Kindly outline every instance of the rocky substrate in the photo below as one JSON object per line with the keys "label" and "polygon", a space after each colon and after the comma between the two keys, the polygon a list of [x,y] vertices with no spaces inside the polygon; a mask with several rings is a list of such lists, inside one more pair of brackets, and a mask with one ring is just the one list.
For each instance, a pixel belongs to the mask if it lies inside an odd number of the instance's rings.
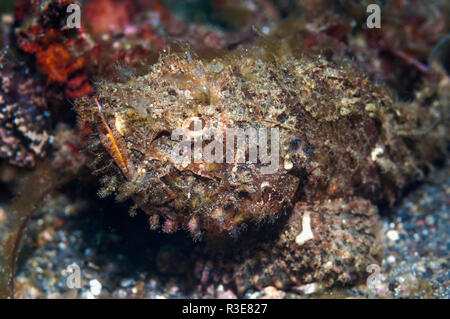
{"label": "rocky substrate", "polygon": [[[21,253],[16,278],[16,297],[21,298],[236,298],[238,293],[219,283],[199,289],[197,280],[191,272],[193,264],[191,256],[196,246],[188,234],[182,231],[170,235],[150,230],[143,213],[131,218],[126,214],[128,203],[118,204],[109,198],[100,200],[94,192],[91,199],[80,200],[79,191],[70,191],[81,186],[74,182],[61,190],[60,194],[50,197],[30,223]],[[243,296],[247,298],[308,298],[312,297],[377,298],[450,298],[450,273],[448,269],[450,241],[449,207],[450,203],[450,176],[447,169],[434,174],[429,181],[416,187],[391,211],[381,210],[381,234],[384,250],[381,267],[365,274],[375,280],[352,287],[328,289],[319,283],[312,283],[285,290],[266,285],[259,290],[248,289]],[[79,267],[81,279],[79,289],[68,288],[68,279],[77,265]],[[0,232],[5,233],[6,212],[3,205],[0,214]]]}

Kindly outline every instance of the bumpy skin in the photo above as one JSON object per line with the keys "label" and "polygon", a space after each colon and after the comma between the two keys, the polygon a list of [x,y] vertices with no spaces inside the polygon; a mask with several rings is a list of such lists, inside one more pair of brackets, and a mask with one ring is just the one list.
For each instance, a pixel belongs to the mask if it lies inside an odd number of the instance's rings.
{"label": "bumpy skin", "polygon": [[[392,14],[386,28],[369,30],[359,27],[365,23],[367,4],[341,0],[332,6],[326,1],[296,1],[304,16],[302,20],[296,13],[289,23],[272,24],[280,18],[267,2],[237,1],[216,4],[223,20],[245,31],[227,34],[212,26],[180,23],[156,1],[146,1],[152,8],[132,10],[130,1],[102,0],[98,11],[99,1],[90,1],[83,15],[93,30],[65,28],[67,0],[42,1],[20,0],[16,12],[15,34],[18,48],[35,56],[38,69],[48,80],[62,89],[46,90],[45,97],[61,90],[70,98],[90,95],[93,91],[87,74],[107,77],[112,83],[99,83],[96,89],[107,125],[103,123],[93,102],[85,98],[76,103],[82,124],[80,135],[94,130],[92,165],[104,184],[102,196],[115,191],[118,199],[133,198],[137,206],[149,214],[151,226],[170,233],[183,226],[197,239],[205,230],[209,238],[199,244],[195,257],[198,278],[204,286],[213,282],[232,284],[242,295],[247,289],[273,285],[285,289],[313,282],[326,285],[350,284],[364,277],[367,264],[375,262],[378,255],[376,209],[370,204],[385,200],[392,204],[404,186],[422,177],[439,158],[444,158],[448,142],[449,78],[442,72],[441,80],[422,64],[432,47],[448,30],[445,20],[447,10],[429,10],[416,0],[396,5],[401,15]],[[280,165],[276,174],[260,174],[261,165],[207,164],[180,165],[173,162],[169,156],[175,145],[169,134],[178,127],[190,127],[193,118],[201,118],[206,127],[222,123],[228,127],[278,127],[281,131]],[[32,166],[47,142],[44,126],[48,120],[41,117],[36,121],[31,115],[40,114],[47,103],[38,100],[43,94],[37,81],[24,81],[24,73],[10,66],[1,70],[3,90],[0,94],[1,156],[18,165]],[[198,51],[212,55],[211,49],[246,47],[250,53],[236,53],[210,61],[175,55],[163,57],[146,76],[137,78],[126,68],[146,65],[166,44],[167,38],[181,39]],[[54,141],[55,154],[53,165],[58,168],[75,168],[84,163],[84,158],[73,144],[84,145],[65,127],[60,126]],[[342,60],[343,55],[355,59],[373,76],[387,80],[399,91],[413,91],[413,85],[426,82],[411,102],[398,103],[382,86],[370,83],[367,77]],[[319,57],[297,59],[254,44],[272,42],[271,37],[283,39],[295,56],[323,52],[334,64]],[[165,264],[167,256],[159,255],[159,263]],[[265,37],[262,41],[254,39],[256,32]],[[21,104],[13,103],[19,90]],[[224,237],[230,233],[237,241]],[[126,61],[117,69],[116,62]],[[411,9],[417,13],[411,20]]]}
{"label": "bumpy skin", "polygon": [[[407,116],[395,109],[391,96],[382,86],[374,85],[344,61],[339,67],[319,57],[295,59],[283,54],[276,55],[256,46],[251,50],[253,55],[238,53],[208,61],[175,55],[164,56],[145,76],[134,78],[127,83],[99,83],[97,93],[103,107],[102,113],[112,133],[108,132],[92,101],[85,99],[78,101],[77,108],[81,121],[97,128],[100,145],[97,153],[105,187],[101,194],[116,192],[118,199],[132,197],[140,208],[151,215],[151,224],[156,227],[162,221],[164,231],[171,232],[184,225],[196,237],[204,230],[212,237],[229,233],[235,234],[249,223],[258,222],[287,208],[297,201],[312,201],[360,196],[375,202],[385,199],[393,202],[402,187],[422,174],[420,169],[424,161],[411,150],[397,131],[409,124],[408,130],[436,121],[432,115],[425,115],[421,121],[408,122]],[[171,140],[171,133],[178,128],[192,129],[194,119],[201,119],[203,128],[267,128],[276,127],[280,129],[280,162],[276,174],[261,174],[261,164],[175,163],[172,156],[178,142]],[[442,154],[441,145],[435,144],[429,160]],[[114,160],[115,165],[109,168],[105,167],[102,157]],[[432,143],[433,133],[420,138],[424,143]]]}
{"label": "bumpy skin", "polygon": [[[213,282],[227,283],[241,295],[250,288],[259,289],[268,286],[274,286],[280,289],[300,288],[306,284],[315,283],[319,286],[343,285],[356,282],[366,277],[366,269],[369,264],[376,263],[380,256],[378,232],[378,215],[377,208],[361,198],[350,198],[346,200],[317,201],[310,203],[297,202],[290,217],[281,218],[275,225],[263,225],[264,230],[257,234],[250,232],[238,241],[224,243],[222,248],[215,242],[213,246],[207,243],[197,249],[197,269],[196,274],[202,285],[207,286]],[[209,259],[204,261],[205,251],[208,253]]]}

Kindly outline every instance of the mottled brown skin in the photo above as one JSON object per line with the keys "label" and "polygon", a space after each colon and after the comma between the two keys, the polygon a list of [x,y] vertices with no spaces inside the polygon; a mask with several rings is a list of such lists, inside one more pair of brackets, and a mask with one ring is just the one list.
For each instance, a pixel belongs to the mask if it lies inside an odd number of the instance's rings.
{"label": "mottled brown skin", "polygon": [[[366,269],[369,264],[377,263],[381,256],[378,226],[378,209],[368,201],[358,198],[350,198],[306,203],[300,202],[296,204],[291,214],[280,219],[277,223],[262,226],[262,231],[250,231],[237,241],[218,244],[205,243],[196,250],[196,275],[201,285],[205,287],[214,283],[225,283],[233,287],[239,295],[250,289],[259,289],[269,286],[274,286],[282,290],[299,289],[307,284],[318,283],[318,288],[355,283],[367,277]],[[311,230],[310,236],[304,236],[307,232]],[[205,260],[205,251],[210,258]]]}
{"label": "mottled brown skin", "polygon": [[[96,156],[92,163],[102,177],[101,196],[115,192],[118,200],[132,197],[138,207],[150,215],[150,226],[171,233],[183,226],[196,239],[206,233],[206,239],[199,247],[199,255],[207,256],[204,264],[199,263],[198,277],[203,284],[218,281],[232,284],[241,294],[249,288],[272,284],[278,287],[295,287],[316,281],[325,286],[350,284],[362,279],[367,265],[376,261],[379,252],[375,202],[395,202],[404,186],[422,177],[434,161],[445,156],[447,142],[445,111],[448,107],[448,77],[436,75],[426,84],[413,103],[398,103],[382,85],[372,83],[345,60],[338,66],[319,56],[296,59],[285,53],[275,53],[264,47],[255,47],[248,53],[238,53],[211,60],[203,60],[175,54],[165,56],[144,76],[135,78],[126,83],[99,83],[97,90],[105,123],[91,100],[80,99],[76,107],[81,123],[95,128],[98,134],[91,147]],[[262,163],[224,164],[200,162],[183,165],[172,160],[171,153],[178,142],[170,140],[172,131],[180,127],[191,128],[193,119],[201,119],[204,129],[222,124],[227,127],[280,128],[280,163],[276,174],[261,174]],[[305,212],[309,212],[313,237],[303,244],[296,241]],[[246,227],[252,228],[262,223],[267,231],[245,232]],[[246,243],[232,244],[230,236]]]}
{"label": "mottled brown skin", "polygon": [[[171,226],[166,229],[173,231],[180,225],[196,231],[205,230],[211,234],[235,231],[249,222],[259,222],[298,201],[310,201],[361,196],[375,202],[386,198],[392,203],[400,188],[420,174],[417,162],[401,138],[395,134],[396,125],[393,101],[386,90],[373,84],[347,64],[338,67],[320,58],[298,60],[280,56],[276,61],[266,56],[236,55],[205,61],[174,55],[163,57],[146,76],[136,78],[127,83],[101,83],[98,87],[98,96],[103,106],[103,114],[113,134],[108,132],[92,102],[86,99],[79,101],[77,108],[81,120],[98,129],[102,152],[116,163],[114,169],[105,175],[104,193],[117,192],[118,199],[133,197],[137,205],[149,214],[163,217]],[[182,165],[174,162],[170,156],[178,141],[172,141],[170,136],[174,129],[183,127],[190,128],[195,118],[201,118],[205,129],[221,125],[234,128],[278,127],[280,131],[280,162],[277,174],[260,174],[261,164],[222,164],[201,162]],[[152,222],[157,223],[158,216]]]}

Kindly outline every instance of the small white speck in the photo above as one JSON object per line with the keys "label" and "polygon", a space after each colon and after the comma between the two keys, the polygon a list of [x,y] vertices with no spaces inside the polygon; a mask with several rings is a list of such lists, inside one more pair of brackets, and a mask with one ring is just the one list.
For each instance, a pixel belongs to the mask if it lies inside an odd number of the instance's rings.
{"label": "small white speck", "polygon": [[397,231],[395,230],[389,230],[386,235],[387,236],[389,240],[393,241],[397,241],[399,239],[399,235]]}
{"label": "small white speck", "polygon": [[262,182],[260,187],[262,191],[263,189],[271,186],[269,182],[265,181],[263,183]]}
{"label": "small white speck", "polygon": [[93,296],[97,296],[100,295],[102,288],[102,284],[96,279],[94,279],[89,282],[90,290],[90,291]]}
{"label": "small white speck", "polygon": [[132,287],[130,286],[135,286],[136,283],[135,282],[133,279],[124,279],[120,282],[120,286],[123,288]]}
{"label": "small white speck", "polygon": [[371,157],[372,161],[376,161],[377,157],[384,152],[384,151],[383,147],[379,146],[377,146],[372,150],[371,155]]}
{"label": "small white speck", "polygon": [[291,170],[293,168],[293,164],[290,160],[289,158],[286,158],[284,162],[284,166],[285,170]]}
{"label": "small white speck", "polygon": [[316,283],[309,283],[311,284],[307,284],[296,288],[305,294],[312,294],[318,291],[319,285]]}
{"label": "small white speck", "polygon": [[395,256],[391,255],[387,258],[388,263],[392,264],[396,262],[396,260]]}
{"label": "small white speck", "polygon": [[86,299],[95,299],[95,296],[89,291],[87,291],[83,294]]}
{"label": "small white speck", "polygon": [[311,239],[315,239],[311,229],[310,220],[310,213],[306,212],[302,220],[302,231],[296,238],[296,242],[298,245],[302,245],[307,241]]}
{"label": "small white speck", "polygon": [[435,221],[434,217],[432,215],[428,215],[425,219],[426,224],[430,226],[434,225]]}
{"label": "small white speck", "polygon": [[262,32],[263,33],[267,35],[267,33],[268,35],[270,31],[270,27],[266,26],[263,26],[261,30]]}
{"label": "small white speck", "polygon": [[327,270],[328,270],[332,269],[333,265],[332,261],[328,261],[328,262],[324,264],[324,268]]}

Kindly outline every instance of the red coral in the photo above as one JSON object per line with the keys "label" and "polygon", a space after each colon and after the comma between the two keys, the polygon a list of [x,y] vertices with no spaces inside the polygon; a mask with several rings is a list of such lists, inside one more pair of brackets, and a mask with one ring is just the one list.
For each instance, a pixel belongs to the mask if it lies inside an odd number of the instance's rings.
{"label": "red coral", "polygon": [[85,59],[83,55],[90,48],[84,28],[77,29],[75,33],[65,29],[67,14],[66,10],[67,6],[72,1],[64,0],[45,1],[21,0],[16,8],[16,21],[23,23],[16,29],[17,39],[17,45],[23,52],[35,55],[37,67],[42,74],[46,75],[50,82],[58,83],[69,98],[77,98],[88,94],[92,94],[93,90],[87,80]]}
{"label": "red coral", "polygon": [[86,75],[83,71],[83,73],[76,75],[69,80],[68,79],[67,84],[65,90],[65,94],[71,99],[75,99],[84,96],[89,96],[93,94],[93,89],[91,85],[89,83]]}
{"label": "red coral", "polygon": [[57,82],[62,83],[66,82],[70,74],[83,68],[84,62],[82,58],[74,58],[63,44],[53,44],[47,47],[39,47],[36,55],[37,59],[37,64],[43,74],[47,75],[51,80]]}

